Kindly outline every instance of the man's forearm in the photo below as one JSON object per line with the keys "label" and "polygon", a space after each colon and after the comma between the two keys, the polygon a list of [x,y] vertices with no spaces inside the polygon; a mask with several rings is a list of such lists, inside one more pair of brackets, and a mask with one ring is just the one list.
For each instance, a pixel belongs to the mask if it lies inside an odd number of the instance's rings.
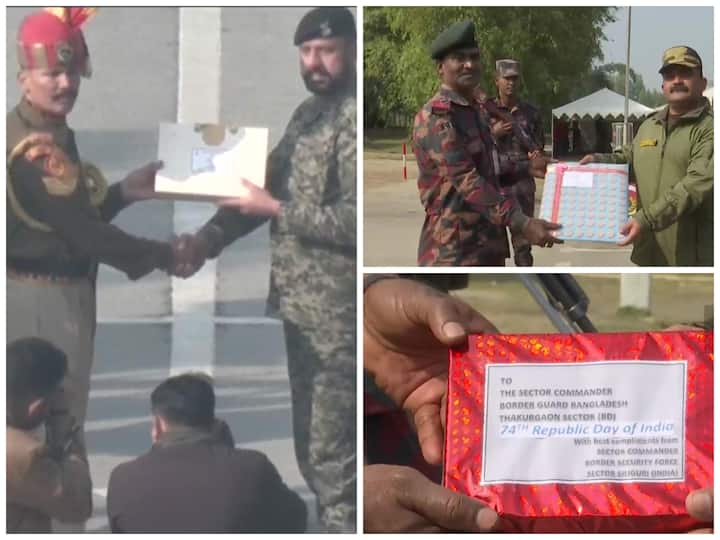
{"label": "man's forearm", "polygon": [[245,215],[229,208],[220,208],[216,213],[198,232],[198,233],[208,245],[208,258],[216,258],[224,248],[239,238],[248,234],[259,227],[270,218],[266,216],[259,216]]}

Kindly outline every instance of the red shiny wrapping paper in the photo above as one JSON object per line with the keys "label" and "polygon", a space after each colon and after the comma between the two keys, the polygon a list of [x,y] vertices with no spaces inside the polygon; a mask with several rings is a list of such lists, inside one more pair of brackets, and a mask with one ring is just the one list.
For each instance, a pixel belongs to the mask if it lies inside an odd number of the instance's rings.
{"label": "red shiny wrapping paper", "polygon": [[[499,513],[503,532],[684,532],[700,526],[685,511],[685,498],[691,490],[712,486],[713,480],[713,332],[689,332],[635,333],[552,335],[471,335],[466,350],[452,349],[450,357],[443,480],[445,486],[481,500]],[[485,379],[485,366],[490,363],[563,363],[642,359],[687,361],[685,472],[685,482],[639,482],[625,483],[605,482],[578,484],[480,484],[482,459]]]}

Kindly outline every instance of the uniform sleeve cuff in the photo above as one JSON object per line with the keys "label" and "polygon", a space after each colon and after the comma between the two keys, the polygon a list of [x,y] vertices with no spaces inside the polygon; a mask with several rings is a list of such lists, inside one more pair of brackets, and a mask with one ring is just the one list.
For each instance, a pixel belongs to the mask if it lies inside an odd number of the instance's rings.
{"label": "uniform sleeve cuff", "polygon": [[639,209],[633,217],[640,225],[642,230],[652,230],[652,225],[646,214],[644,209]]}
{"label": "uniform sleeve cuff", "polygon": [[206,243],[208,247],[208,252],[207,254],[209,258],[216,258],[221,252],[225,245],[224,238],[224,233],[222,228],[212,223],[208,223],[200,229],[198,233]]}
{"label": "uniform sleeve cuff", "polygon": [[529,222],[530,218],[524,214],[520,208],[514,209],[510,215],[509,226],[513,234],[522,234],[526,226]]}
{"label": "uniform sleeve cuff", "polygon": [[113,216],[131,204],[131,201],[126,200],[123,193],[122,182],[117,182],[109,187],[104,200],[99,204],[106,208],[109,214]]}

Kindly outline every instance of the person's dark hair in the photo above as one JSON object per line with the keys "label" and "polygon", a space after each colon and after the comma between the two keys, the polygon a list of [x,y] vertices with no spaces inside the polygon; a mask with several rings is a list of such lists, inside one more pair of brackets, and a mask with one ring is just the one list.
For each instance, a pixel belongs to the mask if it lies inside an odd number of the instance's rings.
{"label": "person's dark hair", "polygon": [[64,352],[45,340],[33,337],[16,340],[8,344],[6,350],[6,395],[7,401],[29,401],[33,399],[48,397],[58,388],[66,374],[67,368],[67,358]]}
{"label": "person's dark hair", "polygon": [[202,374],[183,374],[169,378],[156,387],[151,394],[151,404],[152,412],[172,424],[184,426],[210,428],[214,422],[215,396],[210,378]]}

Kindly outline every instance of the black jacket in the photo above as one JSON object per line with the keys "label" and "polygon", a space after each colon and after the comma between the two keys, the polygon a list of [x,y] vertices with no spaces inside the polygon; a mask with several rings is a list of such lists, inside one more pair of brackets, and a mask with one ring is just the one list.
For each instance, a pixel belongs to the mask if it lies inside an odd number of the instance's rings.
{"label": "black jacket", "polygon": [[284,484],[277,470],[264,454],[251,450],[235,449],[226,438],[211,434],[188,431],[183,434],[175,434],[155,444],[148,453],[116,467],[111,474],[108,487],[107,511],[112,532],[139,533],[278,533],[305,532],[307,519],[307,509],[302,499]]}

